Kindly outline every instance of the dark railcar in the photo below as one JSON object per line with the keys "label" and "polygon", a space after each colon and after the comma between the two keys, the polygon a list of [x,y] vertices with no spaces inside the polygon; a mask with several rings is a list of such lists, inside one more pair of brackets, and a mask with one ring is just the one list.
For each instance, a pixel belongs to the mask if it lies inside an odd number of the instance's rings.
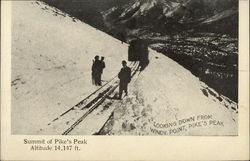
{"label": "dark railcar", "polygon": [[130,61],[139,61],[140,70],[142,70],[147,66],[149,62],[148,55],[148,45],[146,41],[139,39],[135,39],[137,40],[132,40],[129,44],[128,59]]}
{"label": "dark railcar", "polygon": [[139,61],[143,60],[148,59],[148,47],[146,42],[145,41],[136,39],[137,40],[132,40],[129,44],[128,59],[130,61]]}

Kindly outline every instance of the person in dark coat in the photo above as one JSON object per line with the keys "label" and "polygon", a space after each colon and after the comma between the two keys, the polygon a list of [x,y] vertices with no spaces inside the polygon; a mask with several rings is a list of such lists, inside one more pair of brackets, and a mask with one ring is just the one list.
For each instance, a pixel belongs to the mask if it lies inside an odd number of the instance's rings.
{"label": "person in dark coat", "polygon": [[100,72],[98,76],[98,85],[101,85],[101,76],[103,72],[103,70],[105,67],[104,57],[102,55],[100,62]]}
{"label": "person in dark coat", "polygon": [[118,75],[119,80],[120,78],[119,91],[119,99],[123,98],[122,97],[122,94],[124,90],[126,97],[128,94],[128,89],[127,87],[131,80],[131,70],[128,66],[127,68],[127,62],[123,60],[122,63],[123,68],[121,70]]}
{"label": "person in dark coat", "polygon": [[92,69],[92,83],[95,85],[99,85],[99,81],[97,80],[99,80],[100,70],[100,63],[101,65],[99,58],[99,56],[95,56],[95,59],[93,60]]}

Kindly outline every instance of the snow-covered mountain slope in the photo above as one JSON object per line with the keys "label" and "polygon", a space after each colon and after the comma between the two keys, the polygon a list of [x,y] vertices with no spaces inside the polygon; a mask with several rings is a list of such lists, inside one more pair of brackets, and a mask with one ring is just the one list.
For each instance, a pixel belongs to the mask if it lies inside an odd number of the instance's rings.
{"label": "snow-covered mountain slope", "polygon": [[76,104],[96,89],[97,87],[93,86],[91,81],[91,71],[92,61],[95,55],[105,56],[106,66],[103,76],[103,80],[108,80],[114,77],[119,71],[121,67],[121,61],[127,58],[127,45],[123,44],[119,41],[81,22],[71,18],[57,10],[39,2],[31,1],[13,1],[12,40],[12,134],[32,134],[39,130],[43,126],[60,114]]}
{"label": "snow-covered mountain slope", "polygon": [[[12,48],[12,134],[36,134],[45,125],[60,114],[76,104],[96,89],[91,83],[91,70],[92,60],[95,55],[105,56],[106,66],[103,76],[103,80],[109,80],[117,74],[121,68],[120,61],[127,58],[128,46],[117,40],[57,10],[39,2],[19,1],[13,1]],[[157,135],[161,134],[170,135],[237,135],[238,116],[237,111],[237,104],[218,94],[208,87],[192,74],[177,63],[161,54],[154,51],[150,51],[150,64],[145,70],[135,75],[129,86],[129,96],[120,101],[116,101],[112,106],[115,107],[113,121],[113,125],[106,125],[109,129],[108,133],[116,135],[131,135],[135,134],[146,135]],[[163,133],[173,128],[184,128],[181,126],[186,126],[184,130],[174,133]],[[169,124],[173,124],[170,128]],[[165,125],[165,129],[161,127]],[[194,117],[193,122],[191,117]],[[184,120],[189,119],[189,122]],[[178,125],[179,122],[183,124]]]}
{"label": "snow-covered mountain slope", "polygon": [[237,135],[238,119],[237,104],[225,97],[220,95],[200,81],[187,70],[169,58],[161,54],[151,50],[150,53],[150,64],[144,71],[136,75],[130,85],[129,90],[130,96],[124,99],[121,103],[117,103],[112,122],[112,126],[108,124],[104,129],[108,129],[106,134],[115,135]]}

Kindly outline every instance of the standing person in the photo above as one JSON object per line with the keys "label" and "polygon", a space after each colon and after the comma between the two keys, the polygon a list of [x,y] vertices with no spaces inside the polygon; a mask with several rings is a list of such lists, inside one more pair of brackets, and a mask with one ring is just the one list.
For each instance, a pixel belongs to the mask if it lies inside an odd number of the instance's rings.
{"label": "standing person", "polygon": [[100,62],[100,74],[98,78],[98,84],[101,85],[101,76],[103,72],[103,70],[105,67],[104,57],[102,55]]}
{"label": "standing person", "polygon": [[99,70],[100,66],[99,68],[100,64],[99,66],[100,63],[99,56],[95,56],[94,61],[93,59],[92,70],[92,82],[94,85],[98,85],[98,80]]}
{"label": "standing person", "polygon": [[122,62],[122,66],[123,66],[121,70],[118,75],[119,80],[120,78],[119,91],[119,99],[123,98],[122,97],[123,90],[125,92],[125,96],[129,95],[128,94],[128,90],[127,87],[129,82],[130,84],[131,78],[131,70],[128,66],[127,68],[127,63],[124,59]]}

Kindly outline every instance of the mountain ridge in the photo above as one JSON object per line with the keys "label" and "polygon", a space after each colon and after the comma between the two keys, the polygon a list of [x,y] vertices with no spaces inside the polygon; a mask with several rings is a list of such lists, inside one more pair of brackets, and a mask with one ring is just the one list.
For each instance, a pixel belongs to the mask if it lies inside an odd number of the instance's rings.
{"label": "mountain ridge", "polygon": [[[213,23],[212,17],[217,17],[215,16],[222,15],[226,10],[227,14],[216,19],[217,22],[230,17],[234,17],[231,22],[234,22],[234,26],[232,33],[235,34],[237,33],[237,25],[235,25],[235,21],[237,18],[237,6],[235,0],[216,0],[212,1],[202,0],[190,0],[186,1],[178,0],[135,0],[128,4],[119,7],[112,11],[108,10],[103,13],[107,21],[115,26],[123,26],[124,28],[133,29],[145,27],[149,27],[154,29],[154,31],[171,33],[196,28],[200,29],[206,27],[206,21],[210,20],[210,24]],[[156,24],[153,27],[152,24]]]}

